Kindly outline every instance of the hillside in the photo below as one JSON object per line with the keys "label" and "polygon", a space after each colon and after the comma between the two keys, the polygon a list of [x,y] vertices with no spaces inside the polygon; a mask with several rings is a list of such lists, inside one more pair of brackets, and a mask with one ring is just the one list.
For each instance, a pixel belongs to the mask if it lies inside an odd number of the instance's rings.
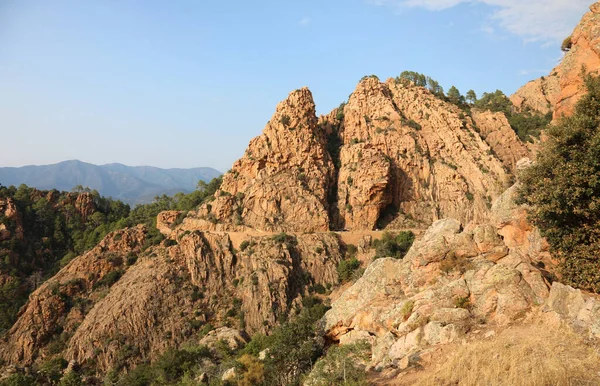
{"label": "hillside", "polygon": [[43,190],[49,190],[54,189],[68,191],[79,185],[98,191],[102,196],[111,197],[132,205],[151,202],[156,195],[172,195],[179,192],[189,193],[195,190],[199,180],[207,182],[222,174],[213,168],[169,169],[164,169],[146,166],[133,167],[120,164],[95,165],[74,160],[51,165],[0,168],[0,184],[5,186],[25,184]]}

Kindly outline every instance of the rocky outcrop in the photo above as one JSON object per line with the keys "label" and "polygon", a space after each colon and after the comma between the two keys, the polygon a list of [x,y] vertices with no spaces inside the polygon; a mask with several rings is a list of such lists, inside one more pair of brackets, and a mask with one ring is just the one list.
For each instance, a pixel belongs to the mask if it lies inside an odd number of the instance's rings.
{"label": "rocky outcrop", "polygon": [[162,243],[141,253],[145,238],[145,228],[140,227],[112,233],[90,252],[78,257],[32,294],[26,306],[0,348],[0,358],[11,364],[28,364],[46,355],[49,345],[58,342],[66,347],[62,355],[70,361],[83,364],[93,360],[101,371],[137,363],[142,359],[154,359],[168,348],[179,345],[188,340],[208,323],[218,326],[231,323],[250,333],[267,332],[277,324],[281,315],[294,315],[301,307],[301,299],[316,286],[330,286],[337,283],[337,266],[342,257],[340,240],[337,235],[328,233],[248,237],[237,252],[227,233],[178,231]]}
{"label": "rocky outcrop", "polygon": [[213,202],[200,208],[197,214],[186,221],[194,223],[196,229],[225,230],[242,230],[248,228],[270,231],[329,231],[329,222],[327,198],[333,181],[334,168],[327,150],[327,141],[324,132],[318,126],[312,94],[306,87],[292,92],[285,101],[278,104],[276,111],[261,135],[251,141],[243,157],[234,164],[230,172],[224,175],[221,188]]}
{"label": "rocky outcrop", "polygon": [[585,74],[598,74],[600,67],[600,11],[600,3],[596,2],[590,6],[590,12],[586,13],[571,35],[571,43],[570,48],[563,58],[561,62],[549,75],[528,83],[511,96],[511,100],[518,110],[531,110],[545,114],[552,111],[554,119],[564,115],[571,115],[577,102],[586,92],[584,85]]}
{"label": "rocky outcrop", "polygon": [[383,83],[373,76],[362,80],[343,109],[343,119],[336,125],[341,143],[337,193],[338,227],[346,229],[373,229],[395,220],[388,215],[411,218],[426,224],[445,217],[454,217],[464,222],[483,219],[492,199],[501,193],[510,177],[499,159],[476,131],[471,119],[458,108],[439,99],[425,89],[391,79]]}
{"label": "rocky outcrop", "polygon": [[144,243],[146,230],[142,225],[138,227],[117,231],[106,236],[104,240],[87,253],[74,260],[57,273],[53,278],[47,281],[31,294],[27,303],[20,312],[18,320],[3,339],[0,349],[0,358],[10,363],[28,364],[41,354],[46,346],[61,339],[61,334],[72,334],[91,307],[102,296],[100,291],[104,289],[103,283],[109,284],[108,279],[112,281],[117,280],[121,272],[126,269],[128,255],[138,253]]}
{"label": "rocky outcrop", "polygon": [[[380,368],[399,365],[402,360],[431,346],[453,342],[477,328],[483,323],[487,326],[505,326],[524,317],[528,312],[544,303],[549,293],[549,284],[537,265],[547,252],[545,244],[536,239],[539,235],[529,226],[521,228],[518,236],[514,227],[526,220],[519,217],[520,209],[513,203],[514,190],[510,189],[498,202],[492,211],[499,214],[483,224],[471,224],[463,229],[459,221],[448,219],[435,222],[413,246],[403,260],[379,259],[372,263],[360,279],[334,302],[321,322],[330,339],[345,344],[366,339],[372,346],[371,365]],[[510,215],[515,216],[510,222],[505,218]]]}
{"label": "rocky outcrop", "polygon": [[[0,200],[0,217],[2,218],[0,221],[0,241],[7,240],[13,237],[19,240],[24,240],[24,231],[21,216],[14,202],[11,198],[4,198]],[[8,226],[9,222],[13,224],[13,226]]]}
{"label": "rocky outcrop", "polygon": [[593,294],[589,294],[558,282],[554,282],[551,289],[547,302],[543,309],[551,319],[553,317],[568,324],[578,332],[597,340],[600,339],[600,296]]}
{"label": "rocky outcrop", "polygon": [[157,219],[157,229],[164,235],[168,236],[172,233],[174,228],[182,221],[186,214],[186,212],[178,211],[163,211],[158,214]]}
{"label": "rocky outcrop", "polygon": [[478,129],[480,134],[490,147],[492,152],[502,161],[505,167],[513,173],[515,172],[517,163],[519,160],[530,156],[530,153],[526,146],[520,141],[504,114],[500,112],[473,110],[472,113],[473,120]]}
{"label": "rocky outcrop", "polygon": [[504,121],[497,123],[485,121],[485,114],[481,114],[487,141],[478,133],[472,119],[457,107],[438,98],[426,89],[392,79],[382,83],[375,77],[365,77],[359,84],[346,104],[317,120],[311,93],[306,89],[297,90],[278,106],[275,114],[260,136],[252,140],[245,154],[224,177],[223,183],[214,200],[187,216],[181,229],[191,230],[236,231],[256,230],[272,232],[283,231],[371,230],[387,226],[407,225],[406,220],[427,224],[441,218],[453,217],[465,222],[482,220],[492,201],[510,184],[512,168],[518,159],[528,154],[526,149]]}
{"label": "rocky outcrop", "polygon": [[556,105],[560,97],[560,89],[561,91],[558,74],[554,73],[551,75],[539,78],[529,82],[518,90],[509,98],[518,112],[530,111],[539,113],[544,115],[553,112]]}
{"label": "rocky outcrop", "polygon": [[565,115],[569,115],[573,113],[575,105],[582,95],[586,93],[583,74],[597,74],[600,69],[600,3],[596,3],[590,6],[590,12],[586,13],[571,35],[571,40],[572,44],[570,50],[565,55],[561,63],[555,70],[559,78],[560,90],[560,95],[558,99],[554,113],[555,118]]}

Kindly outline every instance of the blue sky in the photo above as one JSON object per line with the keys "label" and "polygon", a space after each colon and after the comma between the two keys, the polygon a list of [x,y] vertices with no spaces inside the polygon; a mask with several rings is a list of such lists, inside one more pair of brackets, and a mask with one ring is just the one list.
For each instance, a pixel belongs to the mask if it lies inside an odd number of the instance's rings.
{"label": "blue sky", "polygon": [[95,1],[65,0],[0,0],[0,123],[2,139],[0,166],[56,163],[70,158],[100,164],[113,162],[164,167],[212,166],[224,172],[241,156],[250,139],[259,134],[280,100],[297,87],[307,86],[312,90],[319,113],[326,113],[348,98],[362,75],[375,74],[384,80],[406,70],[420,71],[438,80],[446,89],[455,84],[463,93],[472,88],[478,93],[500,89],[509,94],[530,80],[548,73],[561,60],[560,43],[572,30],[589,6],[590,0],[250,0]]}

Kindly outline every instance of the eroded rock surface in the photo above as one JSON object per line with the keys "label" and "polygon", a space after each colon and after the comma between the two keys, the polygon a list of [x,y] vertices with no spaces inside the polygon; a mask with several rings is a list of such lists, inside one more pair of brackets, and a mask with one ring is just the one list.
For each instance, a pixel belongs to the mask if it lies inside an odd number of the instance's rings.
{"label": "eroded rock surface", "polygon": [[571,115],[577,102],[586,92],[584,85],[584,74],[598,74],[600,67],[600,3],[596,2],[590,6],[590,11],[584,15],[581,21],[575,28],[571,36],[571,46],[559,65],[555,67],[549,75],[528,83],[511,96],[511,100],[518,110],[530,109],[545,114],[552,111],[555,119],[565,115]]}
{"label": "eroded rock surface", "polygon": [[0,358],[10,363],[29,364],[38,356],[44,354],[44,349],[47,345],[60,339],[62,334],[72,334],[83,320],[90,309],[102,296],[101,289],[96,286],[111,277],[116,280],[127,267],[128,254],[139,252],[145,240],[146,229],[142,226],[118,231],[106,236],[104,240],[87,253],[72,261],[49,280],[45,282],[34,292],[30,295],[28,302],[19,313],[19,318],[3,339],[0,349]]}
{"label": "eroded rock surface", "polygon": [[380,368],[399,365],[400,361],[431,346],[453,342],[469,333],[476,326],[484,322],[486,326],[505,326],[524,317],[528,312],[544,303],[549,295],[549,283],[536,265],[547,254],[547,246],[538,240],[539,234],[530,226],[516,228],[524,224],[519,207],[514,204],[514,189],[510,189],[498,202],[488,223],[470,224],[464,230],[459,220],[447,219],[435,222],[413,246],[403,260],[387,258],[374,261],[359,280],[336,300],[321,322],[330,339],[344,344],[368,337],[372,347],[371,365]]}

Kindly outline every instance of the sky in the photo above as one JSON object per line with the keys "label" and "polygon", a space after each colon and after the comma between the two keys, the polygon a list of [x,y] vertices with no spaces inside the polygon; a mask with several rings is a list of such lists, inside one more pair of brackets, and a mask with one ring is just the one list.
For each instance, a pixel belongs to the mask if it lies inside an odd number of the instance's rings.
{"label": "sky", "polygon": [[560,45],[588,9],[589,0],[165,0],[0,0],[0,167],[55,163],[73,158],[96,164],[117,163],[171,168],[209,166],[225,172],[242,155],[250,139],[260,134],[279,102],[296,89],[307,85],[312,91],[319,114],[325,114],[347,99],[362,76],[376,74],[382,79],[399,75],[404,70],[421,72],[438,80],[446,90],[453,84],[464,93],[472,88],[479,94],[499,89],[510,95],[528,81],[549,73],[561,58]]}

